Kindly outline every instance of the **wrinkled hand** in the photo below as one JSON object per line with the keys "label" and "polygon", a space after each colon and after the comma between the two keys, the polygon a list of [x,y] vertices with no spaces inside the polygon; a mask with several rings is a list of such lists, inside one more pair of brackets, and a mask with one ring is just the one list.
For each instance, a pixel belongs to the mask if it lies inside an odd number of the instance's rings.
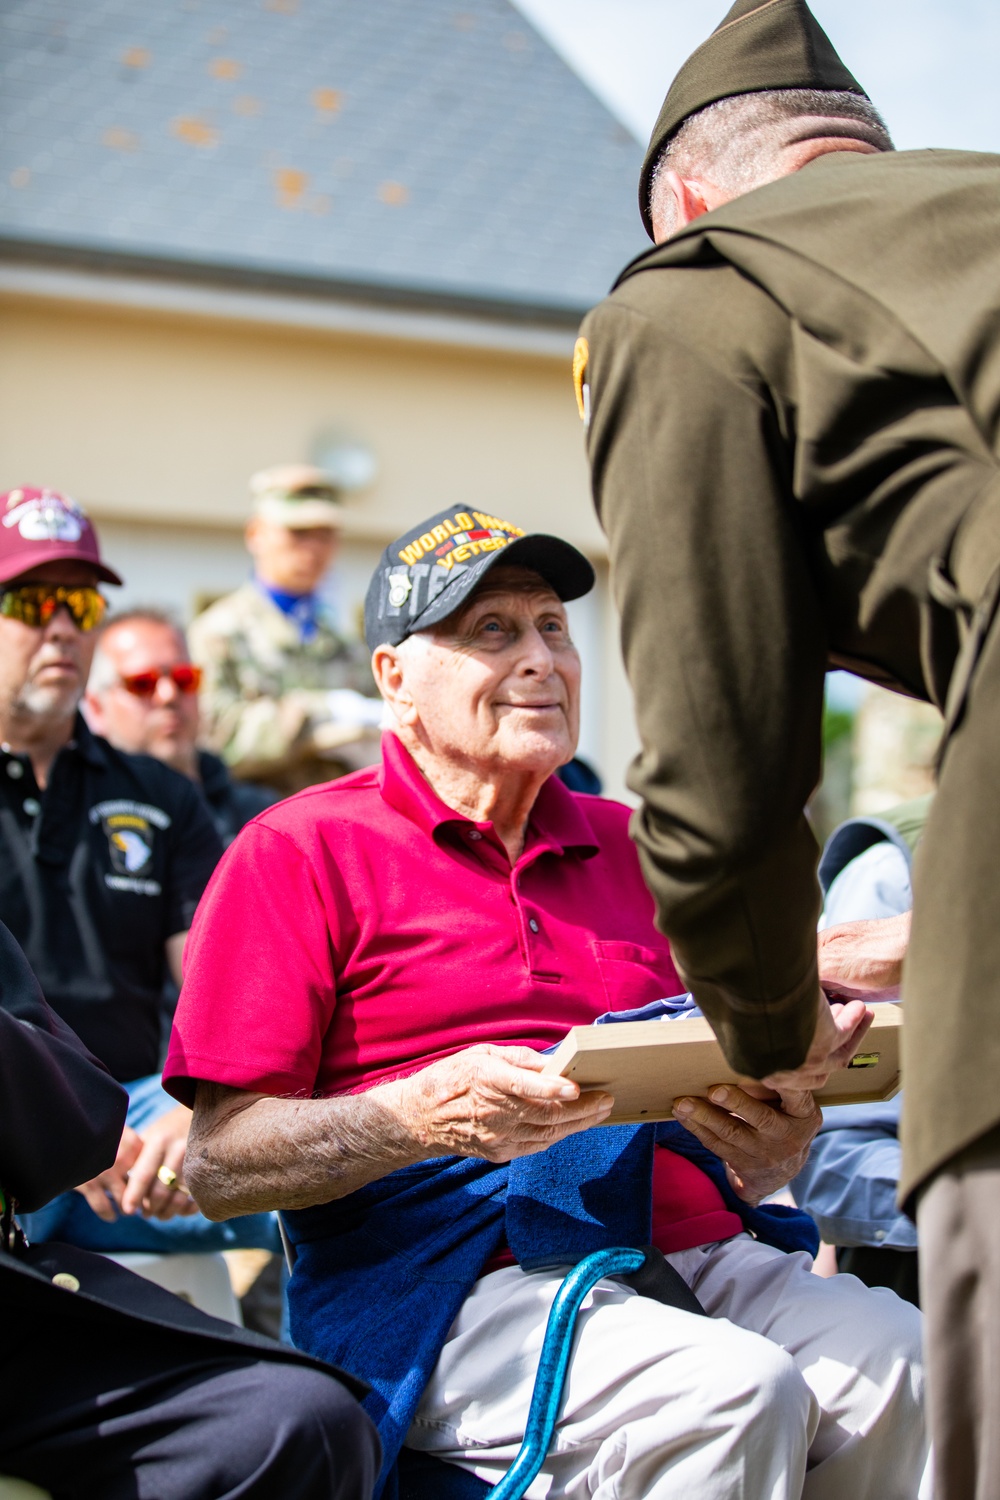
{"label": "wrinkled hand", "polygon": [[614,1103],[610,1095],[597,1092],[581,1093],[577,1084],[556,1075],[542,1075],[546,1058],[528,1048],[480,1045],[443,1059],[391,1086],[395,1114],[426,1156],[453,1155],[477,1157],[496,1163],[543,1151],[561,1138],[604,1122]]}
{"label": "wrinkled hand", "polygon": [[127,1125],[123,1131],[114,1164],[96,1177],[74,1189],[83,1196],[93,1211],[105,1222],[114,1223],[122,1209],[122,1200],[129,1182],[129,1171],[139,1156],[142,1149],[142,1138]]}
{"label": "wrinkled hand", "polygon": [[727,1177],[736,1194],[753,1205],[786,1185],[804,1165],[809,1149],[822,1121],[822,1114],[810,1091],[783,1090],[777,1096],[749,1082],[741,1087],[729,1084],[711,1088],[708,1098],[690,1097],[674,1100],[674,1113],[679,1122],[725,1163]]}
{"label": "wrinkled hand", "polygon": [[814,1037],[803,1063],[796,1069],[777,1072],[761,1080],[765,1087],[780,1092],[822,1089],[833,1071],[846,1065],[855,1054],[874,1019],[874,1013],[858,999],[842,1004],[830,1004],[821,993],[817,1011],[817,1019]]}
{"label": "wrinkled hand", "polygon": [[[197,1207],[183,1185],[183,1167],[192,1114],[184,1105],[179,1105],[151,1123],[144,1133],[141,1151],[129,1171],[128,1185],[122,1198],[122,1209],[127,1215],[142,1211],[144,1217],[165,1220],[197,1212]],[[176,1174],[177,1182],[170,1188],[158,1179],[157,1173],[162,1166]]]}
{"label": "wrinkled hand", "polygon": [[898,999],[904,960],[910,938],[911,912],[883,919],[846,923],[827,929],[819,934],[818,945],[820,983],[827,992],[848,998],[857,997],[873,1000]]}

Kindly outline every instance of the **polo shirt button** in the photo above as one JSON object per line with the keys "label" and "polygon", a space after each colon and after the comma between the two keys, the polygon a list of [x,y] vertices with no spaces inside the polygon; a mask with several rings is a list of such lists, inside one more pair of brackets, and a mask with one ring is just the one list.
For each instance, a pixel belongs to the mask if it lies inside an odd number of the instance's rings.
{"label": "polo shirt button", "polygon": [[529,920],[528,924],[531,931],[537,934],[539,931],[539,924],[536,919],[532,917]]}
{"label": "polo shirt button", "polygon": [[880,1229],[875,1232],[875,1239],[880,1242],[885,1240],[887,1237],[887,1231]]}
{"label": "polo shirt button", "polygon": [[41,812],[41,804],[37,799],[29,797],[25,799],[22,805],[25,813],[33,818]]}
{"label": "polo shirt button", "polygon": [[51,1278],[52,1284],[65,1290],[72,1292],[76,1292],[80,1290],[80,1282],[76,1276],[68,1272],[59,1272]]}
{"label": "polo shirt button", "polygon": [[482,837],[482,833],[476,829],[471,829],[468,834],[469,840],[480,840]]}
{"label": "polo shirt button", "polygon": [[12,759],[7,762],[7,775],[12,779],[20,779],[24,773],[24,768],[20,761]]}

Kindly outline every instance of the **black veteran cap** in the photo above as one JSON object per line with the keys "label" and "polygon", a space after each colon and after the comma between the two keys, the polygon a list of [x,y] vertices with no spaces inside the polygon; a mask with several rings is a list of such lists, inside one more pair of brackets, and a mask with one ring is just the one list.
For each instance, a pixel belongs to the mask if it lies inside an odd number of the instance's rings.
{"label": "black veteran cap", "polygon": [[594,586],[595,574],[590,562],[571,544],[548,534],[528,534],[516,524],[481,511],[456,508],[442,510],[387,546],[370,582],[365,599],[365,636],[370,651],[383,644],[397,645],[412,634],[438,624],[459,607],[497,562],[538,572],[563,601],[583,596]]}
{"label": "black veteran cap", "polygon": [[812,89],[866,94],[839,57],[828,37],[803,0],[737,0],[718,27],[686,60],[671,85],[652,133],[640,175],[639,202],[644,226],[652,239],[649,199],[653,171],[666,144],[689,116],[722,99],[752,92],[783,89]]}

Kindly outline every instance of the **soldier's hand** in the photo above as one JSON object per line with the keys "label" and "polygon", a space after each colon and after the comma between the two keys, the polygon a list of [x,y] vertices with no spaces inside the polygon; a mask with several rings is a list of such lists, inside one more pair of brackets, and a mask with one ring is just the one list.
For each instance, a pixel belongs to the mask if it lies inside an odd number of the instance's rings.
{"label": "soldier's hand", "polygon": [[127,1125],[123,1131],[114,1164],[96,1177],[74,1189],[83,1196],[93,1211],[105,1222],[114,1223],[122,1209],[122,1199],[127,1188],[129,1171],[137,1159],[142,1149],[142,1138]]}
{"label": "soldier's hand", "polygon": [[566,1136],[604,1122],[614,1104],[610,1095],[597,1092],[581,1093],[577,1084],[558,1076],[542,1074],[546,1058],[528,1048],[479,1045],[441,1060],[385,1089],[383,1097],[425,1156],[456,1155],[482,1158],[498,1164],[541,1151]]}
{"label": "soldier's hand", "polygon": [[761,1080],[765,1086],[778,1092],[822,1089],[833,1071],[846,1066],[858,1049],[874,1018],[874,1012],[859,1000],[851,1000],[844,1004],[830,1004],[821,991],[817,1011],[817,1020],[813,1040],[805,1059],[798,1068],[775,1073]]}
{"label": "soldier's hand", "polygon": [[754,1205],[786,1185],[803,1168],[812,1142],[822,1122],[822,1114],[811,1092],[787,1090],[765,1097],[768,1092],[749,1082],[740,1087],[732,1084],[720,1085],[710,1090],[708,1098],[692,1097],[674,1100],[674,1113],[679,1122],[724,1162],[731,1186],[742,1199]]}
{"label": "soldier's hand", "polygon": [[899,999],[903,963],[909,943],[912,913],[906,912],[889,918],[847,923],[829,928],[818,934],[819,982],[832,995],[878,1000]]}

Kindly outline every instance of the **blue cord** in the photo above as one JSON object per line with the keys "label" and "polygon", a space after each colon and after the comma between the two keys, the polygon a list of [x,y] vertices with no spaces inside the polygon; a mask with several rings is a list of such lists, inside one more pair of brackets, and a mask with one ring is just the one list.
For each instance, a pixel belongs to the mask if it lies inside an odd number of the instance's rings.
{"label": "blue cord", "polygon": [[585,1297],[597,1282],[605,1277],[628,1274],[638,1270],[644,1263],[644,1252],[635,1249],[615,1248],[596,1252],[586,1257],[566,1276],[551,1306],[541,1352],[523,1441],[519,1451],[503,1479],[490,1491],[487,1500],[522,1500],[526,1490],[538,1473],[547,1454],[561,1406],[577,1314]]}

